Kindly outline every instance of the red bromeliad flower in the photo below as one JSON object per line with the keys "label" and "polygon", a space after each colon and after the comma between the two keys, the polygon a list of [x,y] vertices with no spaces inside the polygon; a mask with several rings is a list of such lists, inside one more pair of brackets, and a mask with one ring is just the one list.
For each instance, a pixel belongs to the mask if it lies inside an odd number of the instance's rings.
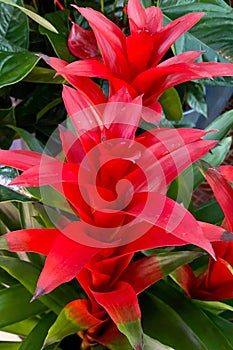
{"label": "red bromeliad flower", "polygon": [[216,301],[233,298],[233,242],[213,242],[213,246],[216,256],[216,260],[210,257],[209,263],[207,269],[202,272],[196,277],[192,269],[189,265],[185,265],[176,270],[174,275],[177,281],[182,287],[185,291],[188,296],[196,299],[212,301]]}
{"label": "red bromeliad flower", "polygon": [[[0,151],[0,163],[20,169],[24,172],[12,182],[12,184],[33,187],[49,185],[62,194],[69,204],[74,220],[61,218],[62,224],[56,228],[23,230],[9,233],[0,238],[0,247],[14,251],[31,251],[47,255],[45,265],[38,282],[38,286],[35,297],[49,292],[60,284],[70,280],[76,276],[90,259],[102,250],[119,247],[118,254],[121,255],[155,247],[183,245],[188,243],[195,244],[213,254],[210,241],[220,240],[225,230],[211,225],[198,223],[185,208],[165,195],[169,184],[188,166],[208,152],[217,142],[201,139],[207,132],[193,129],[154,129],[135,138],[135,134],[142,114],[140,98],[133,101],[124,88],[102,108],[96,108],[77,91],[65,86],[63,97],[76,133],[68,129],[60,128],[60,132],[65,160],[29,151]],[[89,109],[82,110],[77,114],[73,113],[88,105]],[[127,123],[123,120],[128,119]]]}
{"label": "red bromeliad flower", "polygon": [[[130,262],[134,254],[130,253],[122,256],[118,256],[118,249],[110,249],[101,252],[91,259],[77,276],[78,281],[87,295],[87,299],[81,299],[75,300],[66,305],[59,315],[55,323],[50,330],[45,343],[49,344],[60,341],[63,337],[73,333],[78,333],[83,340],[82,349],[88,349],[97,342],[105,346],[109,349],[142,349],[144,344],[146,348],[147,343],[149,339],[153,342],[154,347],[147,347],[151,349],[157,348],[158,342],[150,338],[142,332],[141,323],[141,313],[137,298],[138,294],[182,264],[187,258],[191,260],[196,257],[198,253],[194,252],[182,252],[170,253],[170,256],[163,253],[153,256],[143,258],[134,262]],[[165,346],[160,349],[171,349]]]}
{"label": "red bromeliad flower", "polygon": [[[214,242],[213,246],[216,256],[216,260],[210,257],[208,268],[196,277],[189,264],[178,269],[175,274],[178,282],[189,296],[193,298],[207,300],[220,300],[233,298],[233,242]],[[233,166],[229,165],[214,167],[201,162],[201,170],[212,189],[226,217],[221,225],[232,233],[233,231],[233,190],[229,182],[233,183]]]}
{"label": "red bromeliad flower", "polygon": [[[110,84],[110,95],[115,94],[121,87],[126,86],[132,98],[143,94],[143,104],[152,108],[156,111],[153,117],[153,121],[160,119],[162,110],[158,100],[164,91],[173,86],[191,80],[203,78],[211,78],[215,76],[228,76],[233,74],[232,64],[212,62],[195,62],[203,52],[195,51],[186,52],[165,60],[162,59],[173,43],[184,33],[197,23],[204,14],[203,12],[189,14],[175,20],[165,26],[162,25],[163,18],[161,9],[154,6],[144,9],[139,0],[129,0],[127,8],[130,28],[130,35],[126,37],[118,26],[113,23],[102,14],[92,9],[82,8],[73,5],[88,21],[92,31],[83,29],[74,24],[71,30],[68,43],[72,53],[83,59],[69,64],[56,58],[45,58],[50,65],[71,84],[86,94],[88,82],[84,77],[97,77],[107,79]],[[104,98],[100,92],[97,98]]]}

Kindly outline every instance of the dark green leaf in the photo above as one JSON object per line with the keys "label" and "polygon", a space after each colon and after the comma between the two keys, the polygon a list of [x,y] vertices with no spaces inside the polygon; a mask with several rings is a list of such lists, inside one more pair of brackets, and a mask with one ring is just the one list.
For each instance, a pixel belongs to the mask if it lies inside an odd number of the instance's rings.
{"label": "dark green leaf", "polygon": [[34,12],[33,12],[28,9],[18,5],[18,4],[11,0],[0,0],[0,2],[2,2],[8,5],[8,4],[16,8],[17,10],[22,12],[29,17],[42,26],[53,32],[57,33],[57,30],[46,20],[45,19]]}
{"label": "dark green leaf", "polygon": [[161,104],[166,117],[169,120],[178,121],[182,119],[183,115],[181,102],[178,93],[175,88],[172,87],[164,92],[160,98],[159,101]]}
{"label": "dark green leaf", "polygon": [[233,344],[233,323],[222,318],[222,317],[214,315],[211,313],[207,313],[208,316],[211,320],[222,333],[229,342],[231,344]]}
{"label": "dark green leaf", "polygon": [[0,109],[0,148],[7,149],[11,146],[15,132],[8,127],[8,123],[9,124],[15,125],[15,118],[14,107],[12,107],[8,109]]}
{"label": "dark green leaf", "polygon": [[207,350],[207,349],[195,333],[191,329],[182,319],[177,312],[159,298],[149,293],[144,293],[139,298],[142,314],[142,323],[144,332],[150,336],[150,337],[158,339],[162,343],[170,346],[177,350],[182,350],[186,349],[191,350]]}
{"label": "dark green leaf", "polygon": [[55,314],[51,313],[50,313],[46,315],[38,322],[37,326],[31,331],[31,332],[23,342],[19,349],[20,350],[41,350],[42,347],[47,334],[48,330],[56,318]]}
{"label": "dark green leaf", "polygon": [[[20,282],[31,294],[31,296],[34,294],[36,286],[37,281],[40,273],[39,269],[31,264],[31,263],[14,258],[8,257],[0,256],[0,266],[12,276]],[[66,284],[61,286],[48,295],[46,295],[40,298],[41,303],[43,303],[47,306],[53,311],[58,314],[63,307],[70,301],[76,299],[78,296],[74,290],[70,286]]]}
{"label": "dark green leaf", "polygon": [[25,336],[29,334],[36,325],[38,323],[38,319],[35,317],[33,318],[28,318],[24,320],[7,326],[2,328],[2,332],[3,331],[11,333],[22,336]]}
{"label": "dark green leaf", "polygon": [[12,231],[19,229],[21,229],[21,224],[18,210],[16,208],[12,203],[1,203],[0,210],[0,220],[6,227],[8,232],[9,230]]}
{"label": "dark green leaf", "polygon": [[10,125],[8,126],[15,131],[18,135],[19,137],[23,139],[23,140],[26,144],[30,150],[40,153],[43,153],[43,147],[41,143],[36,139],[37,138],[27,131],[21,128]]}
{"label": "dark green leaf", "polygon": [[[29,38],[29,34],[28,21],[26,16],[20,11],[14,7],[4,4],[1,1],[0,6],[0,12],[1,16],[0,27],[0,51],[7,51],[12,52],[23,51],[28,48]],[[15,3],[19,5],[23,5],[22,0],[16,0]]]}
{"label": "dark green leaf", "polygon": [[214,224],[218,225],[219,224],[223,221],[224,217],[224,215],[219,204],[218,203],[214,198],[213,200],[209,201],[196,209],[195,212],[195,216],[198,220]]}
{"label": "dark green leaf", "polygon": [[204,116],[207,117],[207,107],[205,90],[203,85],[199,83],[194,83],[192,84],[188,84],[187,93],[187,102],[190,107],[196,111],[200,113]]}
{"label": "dark green leaf", "polygon": [[0,340],[0,350],[18,350],[20,345],[20,342],[1,342]]}
{"label": "dark green leaf", "polygon": [[[205,51],[201,59],[204,61],[220,62],[233,61],[233,38],[231,34],[233,29],[233,9],[226,4],[224,0],[171,0],[160,0],[159,5],[167,17],[166,21],[172,20],[190,12],[198,12],[202,11],[207,14],[188,32],[175,42],[174,47],[176,54],[186,51],[195,50]],[[214,79],[214,82],[208,79],[208,84],[229,85],[233,84],[233,77],[219,77]]]}
{"label": "dark green leaf", "polygon": [[233,127],[233,110],[231,110],[224,113],[217,118],[204,129],[207,130],[217,130],[216,132],[212,132],[207,134],[204,138],[206,139],[221,140],[230,132]]}
{"label": "dark green leaf", "polygon": [[42,27],[40,27],[40,33],[46,35],[52,45],[55,52],[58,56],[59,57],[64,60],[70,62],[74,60],[74,56],[69,52],[67,45],[67,41],[69,30],[69,23],[68,19],[69,15],[69,11],[65,10],[63,11],[57,11],[46,15],[45,17],[56,27],[59,32],[59,34],[55,34]]}
{"label": "dark green leaf", "polygon": [[30,304],[31,295],[23,286],[19,285],[15,285],[8,288],[4,288],[6,289],[0,291],[0,311],[1,315],[0,322],[0,328],[13,323],[24,320],[24,319],[45,311],[47,308],[38,300]]}
{"label": "dark green leaf", "polygon": [[55,71],[51,69],[47,68],[38,67],[34,67],[32,71],[24,78],[24,81],[29,82],[36,83],[40,83],[59,84],[63,84],[65,81],[62,77],[58,76],[59,77],[55,77]]}
{"label": "dark green leaf", "polygon": [[0,186],[0,202],[10,202],[14,201],[21,202],[32,202],[36,201],[36,199],[30,196],[28,192],[28,196],[21,194],[5,186],[1,185]]}
{"label": "dark green leaf", "polygon": [[215,326],[201,309],[193,302],[182,293],[172,286],[172,284],[167,282],[162,281],[161,283],[156,284],[153,288],[153,293],[154,293],[166,303],[180,316],[185,323],[195,334],[205,346],[204,349],[211,349],[232,350],[233,347],[228,341],[222,334],[220,330]]}
{"label": "dark green leaf", "polygon": [[0,88],[9,85],[14,84],[18,82],[24,78],[34,67],[39,60],[39,57],[35,56],[33,53],[24,51],[26,52],[0,52],[0,69],[1,73]]}

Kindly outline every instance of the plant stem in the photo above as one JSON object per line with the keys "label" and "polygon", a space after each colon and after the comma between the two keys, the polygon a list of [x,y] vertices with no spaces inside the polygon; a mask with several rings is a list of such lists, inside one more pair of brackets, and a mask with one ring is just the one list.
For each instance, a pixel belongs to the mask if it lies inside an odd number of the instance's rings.
{"label": "plant stem", "polygon": [[105,8],[104,4],[104,0],[100,0],[101,12],[104,13]]}

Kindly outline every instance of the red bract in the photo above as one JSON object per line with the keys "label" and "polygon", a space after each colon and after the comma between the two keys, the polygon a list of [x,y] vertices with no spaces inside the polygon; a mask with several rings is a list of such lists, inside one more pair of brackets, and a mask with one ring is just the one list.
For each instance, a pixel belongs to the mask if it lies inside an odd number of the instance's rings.
{"label": "red bract", "polygon": [[210,258],[208,268],[197,276],[195,276],[192,269],[188,264],[176,270],[175,275],[178,282],[183,288],[189,297],[202,300],[209,300],[216,301],[224,299],[228,299],[233,298],[233,275],[232,271],[233,265],[233,242],[214,242],[213,245],[216,256],[216,260]]}
{"label": "red bract", "polygon": [[[26,186],[39,186],[50,185],[65,197],[75,218],[79,217],[80,221],[62,220],[63,224],[54,229],[47,229],[50,239],[43,242],[46,247],[41,247],[41,235],[46,235],[44,229],[25,230],[8,233],[1,238],[1,247],[14,251],[33,251],[48,255],[38,282],[36,296],[49,292],[60,284],[69,280],[76,276],[90,259],[103,249],[118,248],[119,256],[154,247],[183,245],[189,243],[199,246],[213,254],[210,241],[220,239],[225,230],[214,228],[203,230],[200,225],[187,210],[176,202],[165,196],[169,184],[187,167],[205,154],[215,145],[215,141],[201,140],[207,132],[193,129],[155,129],[134,137],[142,115],[141,98],[137,98],[133,101],[125,89],[121,90],[104,106],[95,106],[79,92],[71,88],[64,87],[63,98],[76,134],[71,130],[60,128],[60,134],[66,161],[44,155],[40,155],[34,152],[0,151],[0,163],[21,169],[24,172],[11,183]],[[48,195],[45,190],[43,196]]]}
{"label": "red bract", "polygon": [[[110,95],[119,90],[122,86],[126,86],[133,98],[139,95],[143,95],[143,105],[152,107],[156,112],[153,117],[155,121],[160,118],[162,110],[158,100],[164,91],[173,86],[193,79],[208,78],[233,74],[232,64],[211,62],[195,62],[203,52],[195,51],[186,52],[165,60],[162,59],[173,43],[200,20],[204,12],[188,14],[171,22],[167,26],[162,26],[163,18],[161,9],[154,6],[144,9],[139,0],[129,0],[127,9],[130,27],[130,35],[126,37],[120,29],[102,14],[92,9],[82,8],[73,5],[88,21],[92,31],[86,31],[76,26],[72,28],[68,43],[73,53],[84,60],[73,62],[63,67],[59,67],[55,58],[46,58],[47,62],[75,87],[79,85],[81,91],[83,86],[78,82],[81,77],[99,77],[109,80],[110,86]],[[100,62],[93,36],[95,37],[103,61]],[[83,47],[87,48],[87,52],[83,53]],[[93,58],[98,56],[98,60],[86,58]],[[75,28],[75,35],[72,34]]]}
{"label": "red bract", "polygon": [[116,249],[101,252],[91,259],[77,276],[77,280],[81,285],[87,296],[87,300],[75,300],[66,305],[59,315],[55,323],[49,331],[46,343],[48,344],[60,341],[63,336],[77,332],[83,340],[82,348],[87,349],[97,342],[102,344],[109,349],[142,349],[144,344],[146,345],[146,337],[142,332],[140,319],[141,315],[137,297],[138,294],[182,264],[186,260],[192,260],[199,255],[195,252],[178,252],[168,255],[163,253],[156,256],[147,257],[131,263],[132,253],[119,257]]}

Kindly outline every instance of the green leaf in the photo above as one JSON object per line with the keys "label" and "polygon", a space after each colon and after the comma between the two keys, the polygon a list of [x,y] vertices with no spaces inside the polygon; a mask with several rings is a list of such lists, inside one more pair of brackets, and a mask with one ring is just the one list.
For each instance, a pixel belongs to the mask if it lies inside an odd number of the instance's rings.
{"label": "green leaf", "polygon": [[217,118],[205,128],[206,132],[208,130],[217,130],[216,132],[212,132],[207,134],[204,138],[206,139],[221,140],[225,137],[226,137],[233,127],[233,110],[231,110],[224,113]]}
{"label": "green leaf", "polygon": [[207,313],[207,315],[209,318],[216,326],[222,333],[227,340],[228,340],[230,344],[233,344],[233,323],[227,320],[226,320],[219,316],[214,315],[211,313]]}
{"label": "green leaf", "polygon": [[41,350],[42,347],[49,328],[55,320],[56,316],[52,313],[48,313],[50,314],[45,315],[38,323],[37,325],[22,343],[19,349],[20,350]]}
{"label": "green leaf", "polygon": [[[147,256],[151,256],[155,254],[155,257],[157,261],[158,267],[159,265],[160,274],[164,277],[166,276],[182,265],[187,264],[200,257],[203,253],[192,251],[182,251],[172,252],[156,253],[156,249],[150,249],[142,252]],[[155,271],[157,267],[155,263]]]}
{"label": "green leaf", "polygon": [[[205,349],[211,349],[232,350],[233,347],[223,335],[221,331],[214,325],[206,315],[192,300],[187,297],[181,292],[174,288],[172,284],[165,281],[161,281],[153,287],[153,293],[163,301],[163,302],[168,304],[182,319],[185,323],[201,341]],[[179,350],[178,346],[176,350]]]}
{"label": "green leaf", "polygon": [[36,139],[37,138],[27,131],[21,128],[14,126],[10,125],[8,126],[12,129],[17,133],[19,137],[23,139],[23,140],[26,144],[30,150],[40,153],[43,153],[43,147],[40,141]]}
{"label": "green leaf", "polygon": [[164,345],[158,341],[150,337],[145,334],[144,335],[144,345],[143,350],[174,350],[174,349],[165,345]]}
{"label": "green leaf", "polygon": [[209,301],[197,300],[193,300],[194,303],[199,307],[204,310],[206,310],[216,315],[217,315],[225,311],[233,311],[233,307],[225,303],[217,301]]}
{"label": "green leaf", "polygon": [[69,31],[69,21],[68,19],[70,12],[66,10],[62,11],[58,11],[48,14],[44,16],[59,30],[59,34],[57,35],[53,33],[45,28],[39,28],[40,33],[46,35],[48,38],[57,56],[66,61],[70,62],[74,60],[75,59],[68,49],[67,43]]}
{"label": "green leaf", "polygon": [[8,5],[14,6],[15,7],[21,11],[33,20],[42,26],[55,33],[58,33],[55,27],[45,19],[37,14],[29,10],[28,9],[18,5],[14,2],[10,0],[0,0],[0,2],[4,3]]}
{"label": "green leaf", "polygon": [[166,117],[169,120],[178,121],[182,119],[183,115],[181,102],[178,93],[174,87],[171,87],[171,88],[165,91],[160,98],[159,101],[161,104]]}
{"label": "green leaf", "polygon": [[21,229],[21,224],[18,210],[16,208],[12,203],[2,203],[0,207],[0,221],[6,226],[7,230],[13,231],[19,229]]}
{"label": "green leaf", "polygon": [[36,325],[38,323],[38,319],[34,317],[35,318],[29,318],[24,320],[7,326],[2,328],[2,331],[9,332],[7,333],[12,333],[17,335],[24,336],[28,335]]}
{"label": "green leaf", "polygon": [[24,319],[38,314],[39,313],[46,311],[47,308],[39,301],[37,301],[34,303],[30,303],[31,295],[23,286],[19,285],[15,285],[0,291],[0,311],[1,315],[0,324],[0,328],[16,322],[24,320]]}
{"label": "green leaf", "polygon": [[[233,30],[233,9],[226,4],[224,0],[170,0],[162,0],[158,2],[166,17],[166,21],[168,22],[190,12],[197,12],[204,11],[206,14],[191,30],[176,41],[174,48],[176,54],[191,50],[199,50],[205,52],[200,60],[206,61],[219,62],[233,61],[233,38],[231,34]],[[208,78],[208,84],[221,85],[233,85],[233,77],[216,77],[213,82]]]}
{"label": "green leaf", "polygon": [[26,52],[0,52],[0,69],[1,73],[0,88],[5,86],[14,84],[26,77],[28,73],[32,70],[39,60],[39,57],[35,56],[33,53],[24,51]]}
{"label": "green leaf", "polygon": [[13,202],[11,201],[18,202],[34,202],[37,200],[28,194],[28,196],[21,194],[5,186],[1,185],[0,186],[0,202]]}
{"label": "green leaf", "polygon": [[172,347],[177,350],[182,350],[186,349],[193,350],[207,350],[207,349],[198,337],[177,313],[177,312],[168,305],[163,301],[157,297],[153,295],[148,293],[143,293],[139,298],[142,314],[142,323],[144,332],[150,336],[157,339],[162,343]]}
{"label": "green leaf", "polygon": [[8,126],[8,124],[12,124],[15,125],[15,118],[14,107],[10,107],[12,108],[4,109],[0,109],[0,148],[7,149],[11,146],[15,132],[11,130]]}
{"label": "green leaf", "polygon": [[59,76],[55,77],[55,71],[51,69],[47,68],[39,67],[34,67],[32,71],[23,79],[25,82],[40,83],[58,84],[62,84],[66,82],[65,81],[62,77]]}
{"label": "green leaf", "polygon": [[[40,270],[31,263],[14,258],[2,256],[0,256],[0,267],[6,271],[13,277],[19,281],[31,294],[31,297],[35,291],[36,285],[40,272]],[[40,302],[44,304],[57,314],[58,314],[63,307],[70,301],[77,298],[77,294],[70,286],[66,284],[59,287],[51,293],[40,298]]]}
{"label": "green leaf", "polygon": [[[1,2],[0,5],[1,22],[0,23],[0,51],[5,51],[12,52],[23,51],[28,48],[29,40],[29,36],[28,19],[24,14],[14,7],[6,5]],[[16,0],[14,4],[23,5],[22,0]]]}
{"label": "green leaf", "polygon": [[203,84],[197,83],[190,83],[189,85],[188,83],[187,94],[187,102],[190,107],[196,111],[200,113],[204,116],[207,117],[207,110],[206,95],[205,90]]}
{"label": "green leaf", "polygon": [[0,340],[0,350],[18,350],[20,346],[20,343],[22,342],[1,342]]}
{"label": "green leaf", "polygon": [[222,210],[216,199],[214,199],[198,207],[195,211],[195,218],[199,220],[200,221],[202,221],[210,223],[217,225],[221,224],[224,218],[224,215]]}

